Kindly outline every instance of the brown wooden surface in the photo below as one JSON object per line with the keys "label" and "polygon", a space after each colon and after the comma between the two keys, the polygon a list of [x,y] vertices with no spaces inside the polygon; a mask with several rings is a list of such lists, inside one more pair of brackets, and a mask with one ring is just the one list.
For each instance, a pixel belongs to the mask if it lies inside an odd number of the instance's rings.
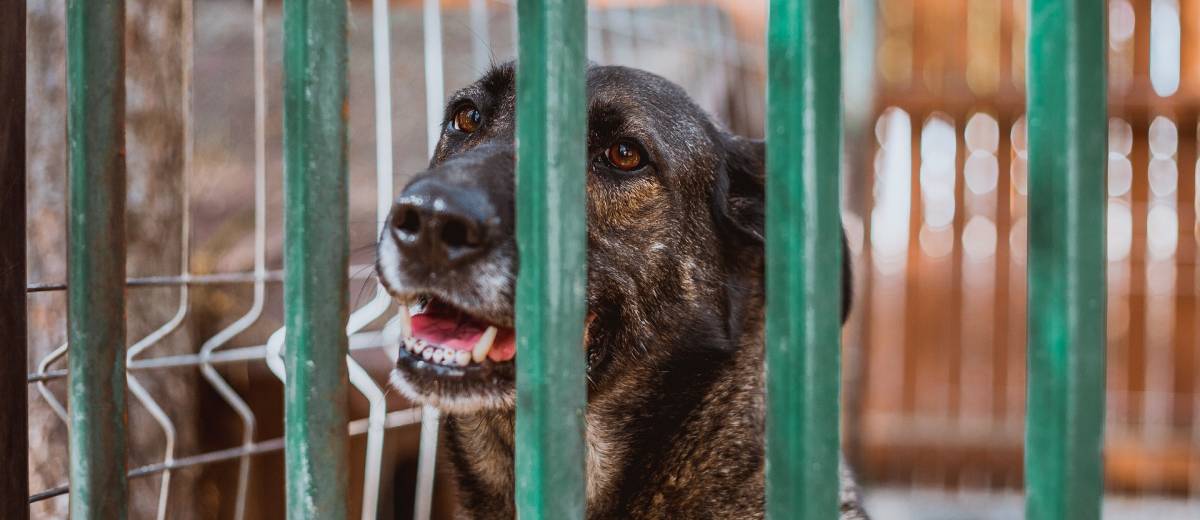
{"label": "brown wooden surface", "polygon": [[0,12],[8,13],[0,18],[0,339],[0,396],[5,396],[0,403],[0,518],[16,520],[28,518],[28,475],[27,386],[24,373],[27,368],[25,290],[26,278],[25,229],[25,0],[0,0]]}
{"label": "brown wooden surface", "polygon": [[[901,284],[907,297],[891,311],[904,316],[901,325],[876,324],[864,342],[867,360],[893,355],[897,365],[877,368],[899,373],[873,373],[864,378],[864,396],[857,428],[847,429],[849,455],[869,483],[1011,488],[1021,486],[1021,451],[1025,397],[1025,268],[1009,236],[1028,205],[1013,189],[1010,171],[1015,158],[1009,130],[1025,111],[1023,79],[1014,69],[1022,60],[1026,2],[1005,2],[1000,11],[1000,49],[994,56],[968,53],[970,26],[962,23],[972,3],[947,0],[890,0],[879,3],[880,42],[890,37],[911,47],[908,75],[879,75],[876,114],[895,106],[911,116],[912,171],[909,257],[905,271],[878,285]],[[1196,403],[1200,396],[1200,226],[1196,224],[1197,161],[1200,156],[1200,37],[1200,1],[1181,1],[1180,89],[1168,98],[1156,95],[1149,80],[1149,0],[1132,0],[1137,23],[1129,51],[1134,58],[1127,90],[1109,92],[1110,117],[1128,121],[1134,136],[1130,159],[1134,175],[1129,198],[1132,223],[1131,249],[1126,261],[1110,263],[1109,269],[1128,271],[1128,288],[1110,290],[1111,299],[1122,302],[1127,326],[1109,337],[1109,407],[1106,450],[1106,475],[1111,491],[1196,496],[1195,475],[1200,475],[1200,448],[1192,436],[1200,424]],[[921,252],[919,237],[922,219],[920,138],[922,125],[934,114],[944,114],[955,124],[958,135],[975,112],[991,113],[999,123],[994,292],[985,296],[993,310],[992,338],[966,338],[953,329],[974,326],[957,308],[974,296],[963,276],[960,240],[947,258],[932,258]],[[1174,291],[1168,296],[1174,313],[1167,343],[1148,340],[1164,327],[1153,325],[1148,307],[1148,213],[1153,199],[1146,176],[1151,156],[1147,137],[1152,121],[1160,115],[1176,123],[1178,136],[1176,209],[1179,226],[1178,247],[1171,261],[1175,270]],[[989,93],[973,90],[966,80],[967,59],[997,59],[1001,75],[997,90]],[[971,352],[991,354],[990,378],[977,381],[953,371]],[[885,302],[888,296],[864,284],[855,313],[871,310],[875,297]],[[963,232],[963,183],[956,184],[955,238]],[[1147,401],[1166,408],[1166,424],[1147,424]],[[968,401],[962,392],[986,384],[990,400]],[[850,154],[873,157],[879,146],[871,142]],[[966,152],[960,139],[956,157],[960,181]],[[1157,369],[1152,360],[1168,355],[1171,365]],[[875,180],[866,174],[858,181],[871,188]],[[1169,390],[1165,395],[1146,397],[1144,392]],[[1171,378],[1169,387],[1159,377]]]}

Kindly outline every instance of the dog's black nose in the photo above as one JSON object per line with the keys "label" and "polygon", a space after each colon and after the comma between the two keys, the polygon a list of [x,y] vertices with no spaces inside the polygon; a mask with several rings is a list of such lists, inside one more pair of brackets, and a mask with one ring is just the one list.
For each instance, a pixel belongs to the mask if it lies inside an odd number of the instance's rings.
{"label": "dog's black nose", "polygon": [[393,206],[390,225],[400,249],[408,261],[418,262],[431,271],[445,270],[468,263],[488,250],[500,219],[484,194],[475,188],[447,183],[437,178],[426,178],[414,182],[403,191]]}

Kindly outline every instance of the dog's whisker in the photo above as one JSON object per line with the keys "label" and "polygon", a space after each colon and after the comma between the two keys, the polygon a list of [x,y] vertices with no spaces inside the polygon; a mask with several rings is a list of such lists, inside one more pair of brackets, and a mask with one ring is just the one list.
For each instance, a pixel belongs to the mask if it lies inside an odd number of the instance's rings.
{"label": "dog's whisker", "polygon": [[367,287],[370,281],[369,279],[364,279],[356,295],[353,307],[357,308],[362,299],[363,294]]}
{"label": "dog's whisker", "polygon": [[361,266],[353,272],[353,277],[357,277],[361,276],[364,271],[371,270],[372,272],[371,277],[375,276],[374,272],[375,266],[374,264],[367,264]]}
{"label": "dog's whisker", "polygon": [[371,250],[377,247],[376,241],[371,243],[356,247],[352,247],[350,250],[351,254],[358,253],[366,251]]}

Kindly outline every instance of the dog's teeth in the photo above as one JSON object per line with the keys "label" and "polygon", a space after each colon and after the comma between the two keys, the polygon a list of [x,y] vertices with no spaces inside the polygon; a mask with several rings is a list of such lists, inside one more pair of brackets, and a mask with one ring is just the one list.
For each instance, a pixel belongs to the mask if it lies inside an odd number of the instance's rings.
{"label": "dog's teeth", "polygon": [[430,347],[425,349],[421,352],[421,356],[427,361],[429,361],[432,359],[434,352],[434,347]]}
{"label": "dog's teeth", "polygon": [[472,360],[477,363],[481,363],[487,356],[491,348],[498,331],[495,326],[489,326],[477,342],[472,351]]}
{"label": "dog's teeth", "polygon": [[454,363],[459,366],[467,366],[471,362],[472,356],[471,352],[463,351],[456,351],[453,357]]}
{"label": "dog's teeth", "polygon": [[398,314],[397,312],[400,321],[401,329],[401,337],[407,338],[412,336],[411,317],[411,304],[405,300],[399,303],[400,308]]}
{"label": "dog's teeth", "polygon": [[445,353],[442,348],[433,347],[432,361],[441,364],[444,359]]}

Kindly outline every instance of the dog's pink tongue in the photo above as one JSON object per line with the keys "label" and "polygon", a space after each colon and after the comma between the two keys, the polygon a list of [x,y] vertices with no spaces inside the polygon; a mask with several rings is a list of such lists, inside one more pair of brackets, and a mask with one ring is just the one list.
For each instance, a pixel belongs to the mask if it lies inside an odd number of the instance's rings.
{"label": "dog's pink tongue", "polygon": [[515,335],[512,329],[500,329],[489,353],[488,358],[495,362],[501,362],[511,360],[515,355],[516,348],[515,341]]}
{"label": "dog's pink tongue", "polygon": [[433,344],[458,351],[471,351],[482,335],[486,328],[472,323],[462,323],[456,319],[443,317],[431,314],[419,314],[411,317],[411,323],[413,336]]}
{"label": "dog's pink tongue", "polygon": [[[412,336],[439,346],[457,351],[472,351],[488,327],[482,323],[464,322],[456,318],[427,313],[411,316]],[[510,361],[515,355],[515,336],[512,329],[499,329],[488,354],[489,359],[495,362]]]}

